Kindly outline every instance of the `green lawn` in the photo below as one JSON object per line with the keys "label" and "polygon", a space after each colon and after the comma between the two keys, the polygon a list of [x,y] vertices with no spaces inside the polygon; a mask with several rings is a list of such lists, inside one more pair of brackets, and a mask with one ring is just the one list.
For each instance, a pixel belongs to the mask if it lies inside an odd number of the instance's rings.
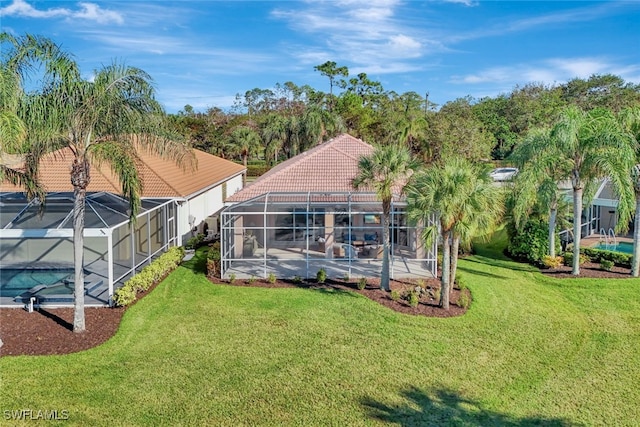
{"label": "green lawn", "polygon": [[639,425],[640,408],[640,279],[600,281],[584,279],[557,280],[546,278],[527,266],[509,261],[500,255],[503,242],[498,239],[480,248],[476,256],[461,261],[459,267],[474,296],[473,305],[464,317],[446,319],[420,318],[398,314],[354,293],[299,289],[263,289],[211,285],[199,270],[181,267],[125,314],[118,335],[97,349],[65,356],[0,358],[0,424],[5,423],[5,409],[69,410],[67,425],[231,425],[359,425],[387,423],[402,425]]}

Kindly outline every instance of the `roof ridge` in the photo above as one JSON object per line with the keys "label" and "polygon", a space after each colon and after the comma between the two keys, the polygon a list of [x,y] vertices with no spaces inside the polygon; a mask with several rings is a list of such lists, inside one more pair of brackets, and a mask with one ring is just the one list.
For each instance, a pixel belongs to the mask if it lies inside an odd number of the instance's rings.
{"label": "roof ridge", "polygon": [[[289,167],[296,165],[302,161],[316,155],[324,150],[332,148],[332,144],[341,136],[346,134],[342,134],[337,137],[332,138],[325,142],[320,144],[285,161],[277,165],[265,174],[257,179],[249,185],[245,186],[242,190],[252,187],[252,186],[261,184],[266,181],[273,179],[289,169]],[[270,174],[271,170],[274,172]]]}

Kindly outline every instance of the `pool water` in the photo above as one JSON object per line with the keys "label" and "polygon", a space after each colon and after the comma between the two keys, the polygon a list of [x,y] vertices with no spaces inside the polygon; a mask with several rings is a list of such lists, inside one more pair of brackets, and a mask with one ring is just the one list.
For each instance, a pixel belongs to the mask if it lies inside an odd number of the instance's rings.
{"label": "pool water", "polygon": [[[65,279],[69,278],[73,279],[74,270],[66,268],[62,269],[43,268],[41,269],[28,269],[2,268],[0,271],[0,297],[14,297],[19,295],[38,285],[44,285],[49,286],[61,282]],[[57,289],[58,293],[67,293],[72,294],[73,288],[64,286]]]}
{"label": "pool water", "polygon": [[605,250],[624,253],[629,254],[633,254],[633,243],[627,242],[620,242],[614,245],[612,244],[607,245],[607,244],[600,242],[592,248],[596,249]]}

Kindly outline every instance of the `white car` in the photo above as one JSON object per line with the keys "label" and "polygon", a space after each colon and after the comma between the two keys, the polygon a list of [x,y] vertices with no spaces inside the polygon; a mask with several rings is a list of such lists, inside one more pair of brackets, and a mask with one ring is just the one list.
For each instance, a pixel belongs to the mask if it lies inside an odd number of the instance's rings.
{"label": "white car", "polygon": [[495,169],[490,173],[490,177],[495,181],[506,181],[511,179],[518,173],[518,169],[513,167],[504,167]]}

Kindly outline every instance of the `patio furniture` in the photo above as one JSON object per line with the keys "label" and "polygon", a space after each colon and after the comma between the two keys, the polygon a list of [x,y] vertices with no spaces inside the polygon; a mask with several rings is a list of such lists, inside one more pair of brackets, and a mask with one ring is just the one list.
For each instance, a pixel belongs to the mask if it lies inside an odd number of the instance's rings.
{"label": "patio furniture", "polygon": [[358,253],[359,253],[358,249],[354,246],[347,244],[342,244],[342,248],[344,251],[344,256],[346,259],[353,260],[358,258]]}

